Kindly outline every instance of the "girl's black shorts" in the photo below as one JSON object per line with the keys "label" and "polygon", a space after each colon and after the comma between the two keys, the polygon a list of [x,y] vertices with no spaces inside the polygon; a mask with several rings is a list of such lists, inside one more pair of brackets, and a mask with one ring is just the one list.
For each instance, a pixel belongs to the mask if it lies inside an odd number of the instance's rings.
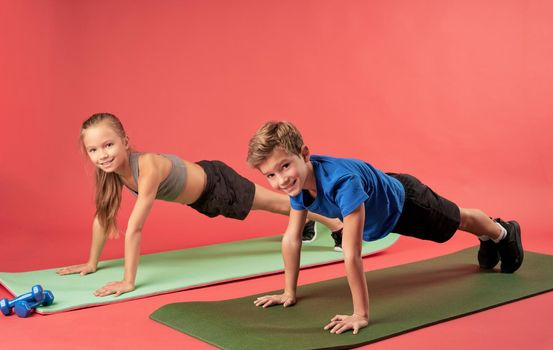
{"label": "girl's black shorts", "polygon": [[214,217],[220,215],[230,218],[242,220],[248,215],[252,208],[255,192],[255,184],[249,180],[240,175],[226,164],[220,161],[208,161],[204,160],[196,163],[203,168],[207,176],[207,181],[206,186],[200,198],[189,206],[209,217]]}

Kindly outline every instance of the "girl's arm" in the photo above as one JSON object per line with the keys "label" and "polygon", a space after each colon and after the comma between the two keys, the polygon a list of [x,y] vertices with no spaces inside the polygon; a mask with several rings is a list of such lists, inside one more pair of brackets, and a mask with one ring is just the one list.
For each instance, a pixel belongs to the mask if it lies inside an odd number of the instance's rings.
{"label": "girl's arm", "polygon": [[138,181],[138,197],[130,216],[127,227],[125,237],[125,264],[123,280],[109,283],[95,292],[96,296],[104,296],[112,294],[119,296],[120,294],[134,290],[136,274],[140,256],[140,250],[141,234],[142,228],[151,209],[160,183],[163,179],[163,174],[161,170],[163,159],[157,158],[162,156],[151,154],[144,154],[139,159],[140,175]]}
{"label": "girl's arm", "polygon": [[296,300],[296,292],[299,273],[301,247],[302,245],[301,235],[307,215],[307,211],[303,210],[299,211],[291,208],[288,226],[282,240],[282,250],[285,272],[285,286],[284,293],[279,295],[269,295],[258,298],[254,301],[255,305],[265,307],[276,304],[283,304],[284,307],[295,304]]}
{"label": "girl's arm", "polygon": [[92,230],[92,240],[88,262],[85,264],[71,266],[60,269],[55,273],[62,275],[72,274],[79,273],[80,275],[84,275],[96,272],[99,260],[107,239],[107,236],[97,217],[95,217],[93,221]]}
{"label": "girl's arm", "polygon": [[368,325],[369,315],[369,298],[367,285],[363,267],[361,252],[362,246],[363,228],[365,220],[365,209],[363,203],[358,208],[348,215],[344,217],[344,222],[342,246],[343,250],[346,269],[347,278],[353,301],[353,315],[337,315],[330,320],[332,321],[323,328],[326,330],[330,329],[330,332],[339,334],[352,328],[353,334],[357,334],[360,329]]}

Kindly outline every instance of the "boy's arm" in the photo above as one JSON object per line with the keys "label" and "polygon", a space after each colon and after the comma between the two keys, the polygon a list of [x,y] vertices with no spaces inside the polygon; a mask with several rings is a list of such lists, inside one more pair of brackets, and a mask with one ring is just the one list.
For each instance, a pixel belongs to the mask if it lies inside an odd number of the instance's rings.
{"label": "boy's arm", "polygon": [[134,290],[135,286],[135,281],[140,255],[141,230],[146,220],[153,205],[159,184],[162,180],[162,175],[156,162],[156,155],[147,154],[142,156],[139,161],[140,173],[138,184],[138,197],[133,209],[129,218],[125,236],[125,264],[123,280],[109,283],[95,292],[95,296],[104,296],[112,294],[119,296],[120,294]]}
{"label": "boy's arm", "polygon": [[296,292],[299,273],[300,257],[302,243],[301,236],[302,231],[307,215],[307,211],[291,209],[288,226],[282,240],[282,250],[285,272],[285,284],[284,293],[279,295],[269,295],[257,298],[254,302],[256,306],[267,307],[276,304],[283,304],[284,307],[295,304],[296,300]]}
{"label": "boy's arm", "polygon": [[363,269],[363,265],[361,253],[362,243],[363,229],[365,218],[365,213],[364,204],[361,204],[358,208],[348,215],[344,217],[344,223],[342,245],[348,282],[352,296],[353,304],[353,315],[337,315],[323,328],[326,330],[330,329],[330,332],[339,334],[347,330],[352,329],[355,335],[362,328],[368,325],[369,315],[369,301],[368,290],[365,275]]}
{"label": "boy's arm", "polygon": [[84,275],[96,272],[99,260],[107,239],[107,235],[101,225],[96,215],[93,221],[92,230],[92,241],[89,255],[89,259],[86,264],[76,265],[63,268],[56,271],[57,274],[62,275],[72,274],[79,273],[80,275]]}

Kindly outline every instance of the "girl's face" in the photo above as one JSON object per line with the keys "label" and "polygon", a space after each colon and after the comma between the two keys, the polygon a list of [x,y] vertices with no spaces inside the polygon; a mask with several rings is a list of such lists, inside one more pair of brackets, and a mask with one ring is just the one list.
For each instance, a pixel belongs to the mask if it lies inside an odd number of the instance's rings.
{"label": "girl's face", "polygon": [[123,138],[105,121],[84,130],[82,140],[86,152],[93,164],[100,169],[106,172],[113,172],[120,168],[123,163],[127,162],[128,144],[127,138]]}

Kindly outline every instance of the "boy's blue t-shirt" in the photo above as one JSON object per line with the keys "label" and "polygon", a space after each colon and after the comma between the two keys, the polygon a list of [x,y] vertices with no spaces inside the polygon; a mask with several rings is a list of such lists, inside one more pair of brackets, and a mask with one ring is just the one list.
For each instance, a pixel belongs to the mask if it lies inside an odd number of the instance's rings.
{"label": "boy's blue t-shirt", "polygon": [[296,196],[290,197],[291,208],[298,210],[307,210],[325,216],[342,220],[364,202],[365,208],[365,218],[363,240],[370,241],[384,237],[393,229],[399,218],[402,211],[405,195],[403,185],[396,179],[375,168],[371,165],[361,160],[344,158],[337,158],[319,155],[312,155],[310,159],[313,166],[317,189],[317,195],[314,199],[305,189]]}

